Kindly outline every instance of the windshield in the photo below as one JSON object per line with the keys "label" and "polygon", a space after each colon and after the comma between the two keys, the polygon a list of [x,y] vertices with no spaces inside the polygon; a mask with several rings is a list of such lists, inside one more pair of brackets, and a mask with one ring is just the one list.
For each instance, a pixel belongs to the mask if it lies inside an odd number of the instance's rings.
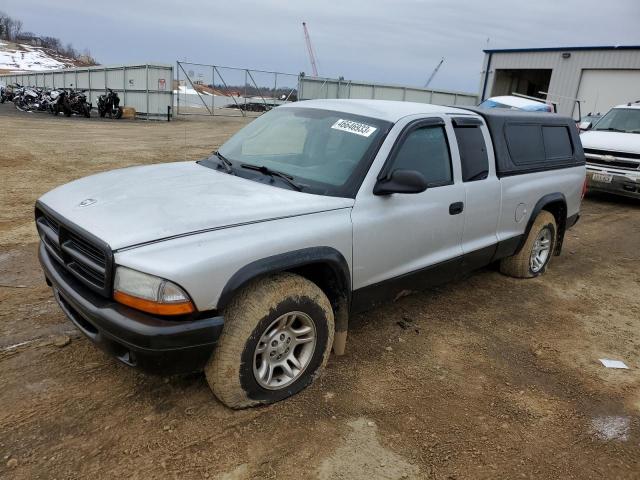
{"label": "windshield", "polygon": [[640,109],[630,108],[615,108],[611,110],[600,119],[594,127],[593,130],[604,130],[631,133],[640,133]]}
{"label": "windshield", "polygon": [[[274,109],[258,118],[238,132],[218,150],[231,163],[236,174],[263,181],[255,169],[249,170],[246,166],[262,167],[288,175],[303,191],[338,196],[353,196],[367,171],[371,161],[391,124],[386,121],[333,111],[307,108],[288,107]],[[290,188],[287,183],[273,179],[274,185]]]}

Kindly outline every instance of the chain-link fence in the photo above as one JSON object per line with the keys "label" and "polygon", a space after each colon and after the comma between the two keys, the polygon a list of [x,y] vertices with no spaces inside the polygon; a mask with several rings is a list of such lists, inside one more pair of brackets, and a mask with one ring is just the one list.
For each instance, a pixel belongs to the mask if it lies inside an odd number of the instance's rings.
{"label": "chain-link fence", "polygon": [[227,67],[214,65],[183,62],[178,61],[176,67],[176,79],[174,84],[175,108],[178,115],[256,116],[281,104],[297,100],[298,75],[285,73]]}

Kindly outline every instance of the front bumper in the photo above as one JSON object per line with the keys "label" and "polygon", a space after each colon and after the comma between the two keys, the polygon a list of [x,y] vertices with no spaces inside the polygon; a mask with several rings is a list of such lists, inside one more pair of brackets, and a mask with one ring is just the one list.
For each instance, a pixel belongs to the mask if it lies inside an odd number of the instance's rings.
{"label": "front bumper", "polygon": [[[593,165],[587,164],[587,168],[588,190],[606,192],[634,198],[640,198],[640,172],[634,171],[629,171],[605,168]],[[599,181],[593,179],[593,174],[600,174],[611,175],[611,183]]]}
{"label": "front bumper", "polygon": [[56,300],[65,314],[81,332],[99,347],[112,355],[125,364],[155,373],[173,374],[202,370],[210,356],[222,331],[223,320],[221,316],[193,319],[179,319],[171,320],[155,317],[125,306],[97,294],[80,283],[51,257],[41,241],[39,249],[39,258],[48,283],[52,286]]}

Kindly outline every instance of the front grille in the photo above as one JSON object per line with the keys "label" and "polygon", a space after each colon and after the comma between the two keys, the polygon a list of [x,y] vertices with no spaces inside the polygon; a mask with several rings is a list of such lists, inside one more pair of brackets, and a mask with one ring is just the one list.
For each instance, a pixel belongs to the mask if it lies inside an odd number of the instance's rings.
{"label": "front grille", "polygon": [[36,210],[36,223],[39,234],[50,256],[69,272],[90,288],[105,296],[110,296],[111,290],[111,278],[112,256],[110,248],[105,243],[54,214],[39,206]]}
{"label": "front grille", "polygon": [[640,154],[618,152],[605,150],[588,149],[584,149],[587,163],[588,163],[600,166],[630,170],[636,170],[640,169]]}
{"label": "front grille", "polygon": [[584,150],[585,154],[590,154],[588,153],[599,155],[609,155],[615,157],[621,157],[631,159],[640,160],[640,153],[630,153],[617,151],[613,151],[597,149],[585,148]]}

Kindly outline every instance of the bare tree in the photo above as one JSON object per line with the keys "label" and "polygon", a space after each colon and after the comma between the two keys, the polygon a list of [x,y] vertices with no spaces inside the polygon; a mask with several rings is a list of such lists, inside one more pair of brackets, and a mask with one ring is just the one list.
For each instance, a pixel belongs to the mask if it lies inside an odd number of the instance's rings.
{"label": "bare tree", "polygon": [[22,31],[23,24],[21,20],[13,20],[13,32],[12,36],[15,41],[20,35]]}

